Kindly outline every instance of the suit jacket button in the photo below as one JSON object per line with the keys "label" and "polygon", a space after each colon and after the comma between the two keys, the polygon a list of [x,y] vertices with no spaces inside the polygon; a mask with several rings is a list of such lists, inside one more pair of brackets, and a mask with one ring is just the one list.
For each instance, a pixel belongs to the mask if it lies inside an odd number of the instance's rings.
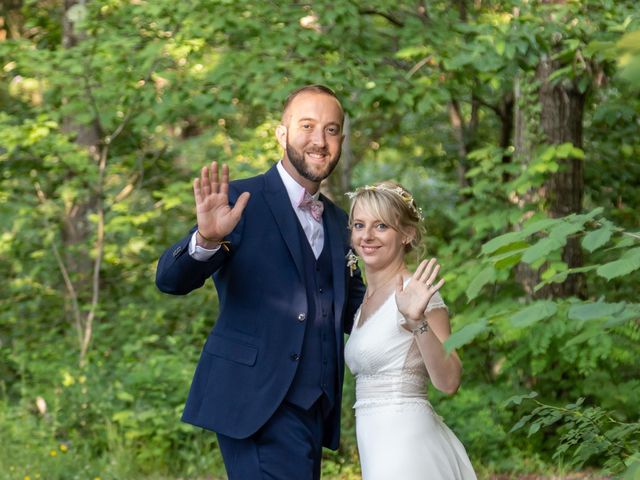
{"label": "suit jacket button", "polygon": [[300,359],[300,355],[296,353],[292,353],[290,356],[290,359],[293,361],[298,361]]}
{"label": "suit jacket button", "polygon": [[299,322],[303,322],[306,318],[306,314],[304,313],[300,313],[297,318],[297,319]]}
{"label": "suit jacket button", "polygon": [[172,252],[173,257],[177,257],[182,251],[182,248],[183,247],[179,246]]}

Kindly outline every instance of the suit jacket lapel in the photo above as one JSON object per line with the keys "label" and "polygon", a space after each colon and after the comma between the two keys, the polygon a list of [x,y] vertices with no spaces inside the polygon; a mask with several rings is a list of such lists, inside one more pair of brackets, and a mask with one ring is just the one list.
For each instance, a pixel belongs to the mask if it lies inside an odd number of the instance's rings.
{"label": "suit jacket lapel", "polygon": [[335,210],[331,205],[328,205],[328,201],[325,197],[321,195],[321,199],[325,205],[324,214],[323,213],[327,234],[330,238],[331,252],[332,272],[333,276],[334,308],[336,324],[340,327],[340,334],[342,333],[341,324],[341,314],[345,298],[345,262],[346,262],[344,250],[343,240],[345,232],[340,231],[342,223],[339,219]]}
{"label": "suit jacket lapel", "polygon": [[[291,254],[299,274],[301,278],[304,278],[304,273],[302,261],[302,253],[297,224],[296,226],[297,218],[292,208],[288,194],[277,170],[274,165],[265,175],[265,189],[263,193],[267,204],[271,210],[278,226],[280,232]],[[263,253],[268,256],[268,251]]]}

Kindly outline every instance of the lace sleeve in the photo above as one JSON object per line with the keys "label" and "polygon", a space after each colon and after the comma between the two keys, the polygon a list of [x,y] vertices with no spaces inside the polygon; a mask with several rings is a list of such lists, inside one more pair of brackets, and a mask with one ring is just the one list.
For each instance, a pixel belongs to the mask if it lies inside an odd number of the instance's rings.
{"label": "lace sleeve", "polygon": [[448,307],[447,306],[444,302],[439,292],[435,292],[435,293],[430,300],[427,306],[426,311],[427,313],[434,309],[443,308],[448,311]]}

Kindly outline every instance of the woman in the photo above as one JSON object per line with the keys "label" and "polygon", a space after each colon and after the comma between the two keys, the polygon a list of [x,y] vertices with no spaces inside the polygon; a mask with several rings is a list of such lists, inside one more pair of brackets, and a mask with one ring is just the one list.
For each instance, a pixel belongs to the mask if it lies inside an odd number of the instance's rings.
{"label": "woman", "polygon": [[422,261],[413,275],[406,267],[403,257],[420,243],[421,214],[410,193],[397,183],[385,182],[364,187],[351,194],[350,224],[352,246],[363,261],[367,282],[367,292],[355,319],[354,327],[345,348],[346,362],[356,378],[356,430],[363,480],[476,479],[474,472],[463,446],[432,408],[427,398],[426,383],[429,379],[437,389],[449,394],[455,393],[460,385],[461,363],[456,353],[447,354],[442,344],[450,335],[448,310],[438,292],[445,280],[436,280],[440,268],[434,259]]}

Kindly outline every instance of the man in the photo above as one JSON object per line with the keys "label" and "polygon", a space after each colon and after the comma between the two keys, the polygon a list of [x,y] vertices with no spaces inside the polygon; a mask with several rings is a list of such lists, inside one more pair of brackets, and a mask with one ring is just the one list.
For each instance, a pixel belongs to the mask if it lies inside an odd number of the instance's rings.
{"label": "man", "polygon": [[200,177],[193,182],[198,225],[182,240],[165,251],[158,264],[156,283],[162,292],[183,295],[202,286],[208,277],[213,276],[220,302],[220,315],[201,353],[183,416],[183,421],[217,432],[218,441],[230,480],[274,479],[291,480],[320,479],[321,447],[338,448],[343,369],[343,334],[351,329],[354,314],[365,292],[359,271],[352,276],[345,257],[349,249],[347,215],[319,192],[320,183],[331,173],[340,158],[344,112],[334,93],[325,86],[314,85],[301,88],[289,94],[276,135],[284,151],[281,161],[262,175],[229,183],[228,168],[224,165],[220,176],[217,163],[202,169]]}

